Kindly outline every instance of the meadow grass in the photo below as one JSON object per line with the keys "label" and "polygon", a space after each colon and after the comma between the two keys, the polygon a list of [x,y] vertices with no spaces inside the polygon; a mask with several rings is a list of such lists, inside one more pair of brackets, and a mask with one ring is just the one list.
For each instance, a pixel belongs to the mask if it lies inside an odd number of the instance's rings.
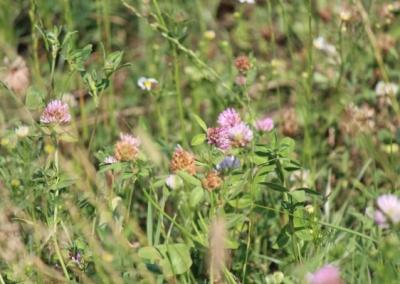
{"label": "meadow grass", "polygon": [[399,176],[400,112],[398,104],[400,12],[400,1],[361,0],[343,1],[313,0],[297,1],[275,0],[98,0],[89,1],[1,0],[0,8],[0,85],[0,283],[297,283],[326,284],[353,283],[400,283],[400,219]]}

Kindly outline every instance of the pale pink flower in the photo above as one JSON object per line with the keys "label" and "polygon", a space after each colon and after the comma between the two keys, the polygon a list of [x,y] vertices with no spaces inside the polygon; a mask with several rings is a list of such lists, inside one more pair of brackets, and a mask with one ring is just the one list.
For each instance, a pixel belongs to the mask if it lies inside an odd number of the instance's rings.
{"label": "pale pink flower", "polygon": [[228,129],[228,136],[231,142],[231,145],[235,147],[243,147],[247,145],[253,138],[253,134],[252,130],[244,123],[242,122],[238,124],[237,124],[232,127]]}
{"label": "pale pink flower", "polygon": [[219,114],[217,122],[221,127],[231,127],[241,122],[241,120],[240,116],[237,111],[232,108],[228,108],[221,113]]}
{"label": "pale pink flower", "polygon": [[374,217],[375,221],[380,227],[385,228],[389,227],[390,223],[397,225],[400,221],[400,200],[397,196],[389,194],[381,195],[377,200],[377,209],[375,212]]}
{"label": "pale pink flower", "polygon": [[22,57],[18,56],[12,63],[6,58],[5,62],[7,66],[7,70],[6,73],[2,75],[2,79],[8,88],[17,93],[25,93],[30,84],[30,73],[25,61]]}
{"label": "pale pink flower", "polygon": [[104,164],[113,164],[118,162],[118,160],[113,156],[108,156],[104,159],[103,163],[104,161]]}
{"label": "pale pink flower", "polygon": [[46,124],[59,124],[66,123],[70,122],[71,118],[71,116],[69,112],[69,108],[67,104],[59,100],[53,100],[47,105],[40,118],[40,122]]}
{"label": "pale pink flower", "polygon": [[274,123],[272,119],[268,117],[263,118],[256,121],[255,126],[256,129],[260,131],[268,132],[272,130],[274,127]]}
{"label": "pale pink flower", "polygon": [[338,268],[336,266],[328,264],[324,266],[315,272],[311,274],[308,275],[308,283],[311,284],[341,284],[343,283],[340,276],[340,272]]}

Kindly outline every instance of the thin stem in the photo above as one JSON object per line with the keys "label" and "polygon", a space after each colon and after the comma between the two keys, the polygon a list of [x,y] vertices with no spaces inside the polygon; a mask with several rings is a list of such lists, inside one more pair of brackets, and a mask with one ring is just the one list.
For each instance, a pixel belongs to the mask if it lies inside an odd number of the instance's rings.
{"label": "thin stem", "polygon": [[242,283],[246,283],[246,281],[247,265],[250,249],[251,234],[252,226],[252,221],[250,218],[248,233],[246,248],[246,252],[245,261],[243,266],[242,275]]}
{"label": "thin stem", "polygon": [[0,284],[6,284],[1,274],[1,270],[0,273]]}
{"label": "thin stem", "polygon": [[185,134],[184,125],[185,127],[184,120],[183,100],[180,86],[180,75],[179,60],[176,47],[174,45],[173,47],[174,67],[174,77],[176,90],[178,111],[180,123],[181,136],[181,140],[185,145],[186,143]]}

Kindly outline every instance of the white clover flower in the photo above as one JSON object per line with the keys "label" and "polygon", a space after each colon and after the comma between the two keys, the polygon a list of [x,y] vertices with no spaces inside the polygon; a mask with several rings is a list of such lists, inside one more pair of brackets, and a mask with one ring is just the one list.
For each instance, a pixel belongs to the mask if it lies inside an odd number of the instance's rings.
{"label": "white clover flower", "polygon": [[395,95],[396,95],[399,89],[399,87],[397,84],[389,82],[387,83],[383,81],[379,81],[376,86],[375,88],[375,92],[378,96]]}
{"label": "white clover flower", "polygon": [[156,79],[152,78],[140,77],[137,83],[139,87],[143,90],[148,91],[150,91],[156,88],[158,84],[158,82]]}
{"label": "white clover flower", "polygon": [[15,129],[15,134],[20,138],[24,138],[24,137],[28,136],[29,132],[29,127],[24,125],[22,125]]}
{"label": "white clover flower", "polygon": [[183,186],[183,180],[177,175],[171,174],[166,178],[165,182],[168,187],[169,188],[173,190],[177,189]]}
{"label": "white clover flower", "polygon": [[106,164],[113,164],[118,162],[118,160],[113,156],[108,156],[104,159],[103,163]]}
{"label": "white clover flower", "polygon": [[255,0],[237,0],[241,3],[254,4],[255,4]]}
{"label": "white clover flower", "polygon": [[313,40],[313,44],[315,48],[324,52],[332,56],[338,56],[338,54],[335,46],[326,41],[326,40],[324,37],[320,36]]}

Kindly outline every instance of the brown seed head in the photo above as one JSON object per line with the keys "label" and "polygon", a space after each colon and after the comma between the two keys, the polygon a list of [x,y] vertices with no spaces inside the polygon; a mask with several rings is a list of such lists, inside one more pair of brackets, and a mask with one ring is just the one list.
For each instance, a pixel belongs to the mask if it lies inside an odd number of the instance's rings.
{"label": "brown seed head", "polygon": [[250,70],[251,66],[251,64],[249,58],[246,56],[240,56],[236,58],[234,64],[237,70],[242,73],[245,73]]}
{"label": "brown seed head", "polygon": [[174,153],[170,163],[170,170],[174,173],[180,171],[185,171],[191,175],[193,175],[196,173],[195,160],[194,156],[190,153],[186,151],[179,147],[177,147]]}
{"label": "brown seed head", "polygon": [[202,179],[202,184],[203,188],[204,188],[210,192],[221,186],[222,182],[222,180],[219,176],[218,172],[214,171],[212,171],[207,174],[205,178]]}

